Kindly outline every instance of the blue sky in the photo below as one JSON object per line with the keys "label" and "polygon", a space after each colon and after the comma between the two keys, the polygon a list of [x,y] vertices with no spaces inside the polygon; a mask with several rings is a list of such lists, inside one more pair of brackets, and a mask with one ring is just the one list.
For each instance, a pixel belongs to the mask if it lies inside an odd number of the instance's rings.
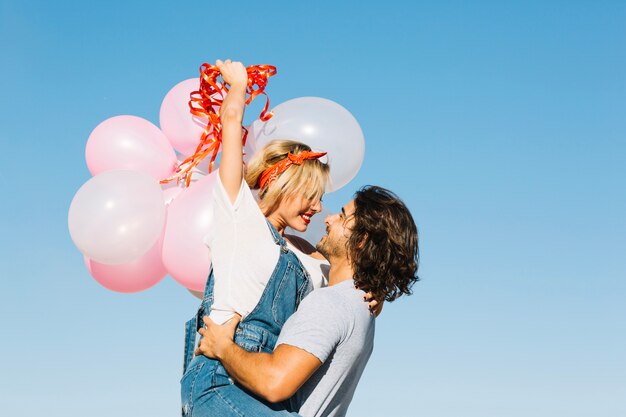
{"label": "blue sky", "polygon": [[[366,154],[362,170],[348,186],[324,198],[329,209],[336,210],[363,184],[378,184],[396,191],[411,208],[421,233],[421,278],[414,295],[387,305],[378,321],[375,350],[352,403],[349,416],[509,417],[520,416],[614,416],[626,414],[626,262],[626,194],[626,4],[612,1],[478,2],[218,2],[0,1],[0,45],[4,61],[0,69],[0,179],[5,197],[0,205],[1,288],[0,415],[94,416],[178,415],[178,383],[182,362],[183,322],[192,315],[197,301],[169,278],[147,291],[131,295],[108,292],[89,276],[67,230],[67,211],[74,193],[90,176],[84,161],[84,146],[91,130],[104,119],[121,114],[133,114],[158,123],[159,103],[174,84],[196,75],[200,63],[221,58],[239,59],[248,64],[269,63],[279,67],[267,90],[274,105],[295,97],[318,96],[337,101],[352,112],[365,132]],[[250,122],[261,108],[260,101],[246,114]]]}

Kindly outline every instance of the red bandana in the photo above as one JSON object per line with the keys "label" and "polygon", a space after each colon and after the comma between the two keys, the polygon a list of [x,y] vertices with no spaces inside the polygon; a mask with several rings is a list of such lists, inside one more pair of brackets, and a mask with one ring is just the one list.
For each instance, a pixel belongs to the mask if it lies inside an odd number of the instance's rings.
{"label": "red bandana", "polygon": [[287,170],[292,164],[301,165],[305,159],[306,160],[318,159],[328,153],[326,152],[321,152],[303,151],[296,155],[288,153],[287,157],[266,169],[261,175],[258,183],[260,188],[262,189],[277,178],[281,174]]}

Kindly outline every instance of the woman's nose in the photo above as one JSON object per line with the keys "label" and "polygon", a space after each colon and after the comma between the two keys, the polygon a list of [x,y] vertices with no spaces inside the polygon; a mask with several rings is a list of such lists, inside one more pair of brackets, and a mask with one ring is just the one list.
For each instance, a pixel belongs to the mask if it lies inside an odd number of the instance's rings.
{"label": "woman's nose", "polygon": [[322,210],[322,205],[321,200],[316,200],[311,206],[310,208],[317,213],[321,212]]}

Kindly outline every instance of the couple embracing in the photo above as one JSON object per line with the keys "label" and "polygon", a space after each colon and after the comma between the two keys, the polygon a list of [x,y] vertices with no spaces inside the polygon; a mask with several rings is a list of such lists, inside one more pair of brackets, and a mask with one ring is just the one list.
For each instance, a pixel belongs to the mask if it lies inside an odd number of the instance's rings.
{"label": "couple embracing", "polygon": [[[220,109],[222,128],[222,154],[217,182],[214,192],[214,230],[204,238],[212,253],[212,268],[196,318],[187,323],[184,372],[181,382],[182,411],[184,417],[259,416],[344,416],[373,348],[375,317],[381,310],[383,301],[391,301],[410,292],[411,285],[417,281],[418,241],[416,226],[409,211],[400,199],[388,190],[371,186],[360,189],[341,211],[325,219],[327,233],[315,247],[302,239],[284,234],[286,226],[304,232],[313,215],[321,211],[321,198],[329,179],[329,166],[318,159],[325,153],[316,153],[304,144],[288,140],[271,142],[254,156],[244,171],[241,139],[247,78],[246,68],[240,63],[227,60],[215,63],[231,88]],[[202,335],[196,347],[196,330]],[[250,189],[259,189],[256,200]]]}

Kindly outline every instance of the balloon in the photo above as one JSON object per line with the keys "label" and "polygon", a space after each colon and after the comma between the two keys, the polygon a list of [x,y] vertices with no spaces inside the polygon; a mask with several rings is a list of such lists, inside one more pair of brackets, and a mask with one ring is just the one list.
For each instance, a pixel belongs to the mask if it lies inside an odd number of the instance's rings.
{"label": "balloon", "polygon": [[[168,205],[179,195],[180,195],[185,188],[183,184],[179,184],[174,180],[161,185],[163,191],[165,204]],[[206,156],[198,165],[192,169],[191,184],[195,183],[208,175],[208,167],[210,158]],[[185,157],[181,155],[178,159],[178,163],[181,164],[185,159]],[[214,166],[214,170],[218,169],[219,165],[217,162]]]}
{"label": "balloon", "polygon": [[[211,159],[209,155],[199,162],[199,164],[195,166],[192,170],[192,183],[202,178],[208,174],[209,165]],[[179,165],[184,162],[187,157],[183,155],[179,155],[178,160]],[[216,160],[214,163],[212,171],[216,171],[219,166],[219,162]],[[219,154],[218,159],[219,161]]]}
{"label": "balloon", "polygon": [[307,225],[307,229],[303,232],[300,232],[289,228],[287,234],[295,235],[300,237],[308,241],[311,245],[315,246],[321,239],[326,233],[326,228],[325,219],[330,215],[331,215],[330,211],[324,208],[320,213],[316,213],[311,219],[311,223]]}
{"label": "balloon", "polygon": [[208,248],[203,242],[204,236],[209,232],[213,219],[212,195],[217,171],[214,172],[194,183],[180,194],[168,207],[162,258],[167,271],[174,279],[186,288],[197,291],[203,291],[210,268],[210,253]]}
{"label": "balloon", "polygon": [[83,255],[83,259],[85,266],[90,274],[90,275],[94,275],[93,274],[91,266],[91,261],[87,256]]}
{"label": "balloon", "polygon": [[109,290],[126,293],[142,291],[155,285],[163,279],[167,273],[163,265],[161,258],[161,252],[163,239],[161,237],[149,251],[138,259],[128,263],[120,265],[111,265],[99,263],[84,256],[85,263],[90,273],[96,281]]}
{"label": "balloon", "polygon": [[164,202],[167,207],[171,202],[183,192],[184,188],[176,183],[176,181],[172,181],[172,182],[165,184],[161,186],[163,193]]}
{"label": "balloon", "polygon": [[191,295],[200,300],[203,300],[203,296],[204,296],[203,292],[191,290],[187,289],[187,290]]}
{"label": "balloon", "polygon": [[170,90],[166,95],[161,105],[160,112],[160,124],[161,128],[172,145],[176,150],[184,155],[192,155],[194,154],[207,125],[207,119],[192,115],[189,108],[190,93],[199,89],[200,83],[199,78],[192,78],[179,83]]}
{"label": "balloon", "polygon": [[[249,163],[249,161],[256,151],[256,141],[253,134],[249,133],[246,138],[246,142],[243,148],[243,159],[245,164]],[[246,127],[250,133],[250,129],[254,129],[254,124]]]}
{"label": "balloon", "polygon": [[94,176],[106,171],[118,169],[127,169],[145,172],[158,180],[166,178],[172,175],[177,165],[176,154],[164,134],[155,125],[144,119],[134,116],[125,115],[110,118],[101,123],[92,131],[87,142],[85,154],[89,171]]}
{"label": "balloon", "polygon": [[90,179],[78,190],[71,203],[68,215],[68,224],[71,237],[74,243],[82,253],[97,262],[107,264],[124,264],[140,258],[153,246],[162,232],[165,220],[165,209],[163,193],[157,181],[149,175],[138,171],[124,170],[114,170],[101,173]]}
{"label": "balloon", "polygon": [[260,149],[273,139],[290,139],[299,141],[308,145],[315,151],[326,151],[330,168],[331,184],[328,191],[333,191],[339,189],[353,179],[356,175],[363,161],[364,155],[364,140],[362,131],[357,121],[348,110],[336,103],[326,99],[314,97],[304,97],[287,101],[276,106],[272,111],[274,116],[266,122],[258,120],[252,124],[248,136],[254,137],[256,149]]}

